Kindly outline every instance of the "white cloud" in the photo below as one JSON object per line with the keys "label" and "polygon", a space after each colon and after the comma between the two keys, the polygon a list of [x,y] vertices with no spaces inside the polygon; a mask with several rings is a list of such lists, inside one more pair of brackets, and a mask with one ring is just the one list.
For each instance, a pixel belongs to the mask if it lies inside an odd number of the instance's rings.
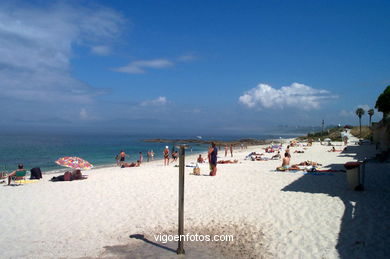
{"label": "white cloud", "polygon": [[198,59],[198,57],[192,54],[186,54],[188,55],[183,55],[177,58],[178,61],[185,62],[193,61]]}
{"label": "white cloud", "polygon": [[97,46],[94,46],[91,48],[91,52],[95,54],[105,56],[110,54],[111,52],[111,50],[109,46],[101,45]]}
{"label": "white cloud", "polygon": [[361,108],[366,112],[370,109],[371,109],[369,105],[365,104],[361,105],[358,105],[357,108]]}
{"label": "white cloud", "polygon": [[289,86],[284,86],[279,89],[272,88],[270,85],[264,84],[260,84],[256,87],[249,90],[239,97],[239,102],[250,108],[258,107],[269,108],[275,108],[282,109],[286,107],[292,107],[307,110],[320,108],[321,103],[329,99],[338,98],[334,95],[331,95],[329,91],[326,90],[316,89],[306,85],[298,83],[294,83]]}
{"label": "white cloud", "polygon": [[156,69],[161,69],[173,66],[173,62],[170,61],[166,59],[156,59],[152,60],[140,60],[131,62],[129,65],[123,67],[113,68],[114,71],[132,74],[136,74],[145,73],[145,69],[149,68]]}
{"label": "white cloud", "polygon": [[157,98],[152,100],[148,100],[141,103],[141,106],[160,106],[164,105],[168,103],[167,99],[168,98],[164,97],[161,96]]}
{"label": "white cloud", "polygon": [[342,110],[340,112],[340,116],[345,117],[350,117],[354,116],[354,113],[352,111]]}
{"label": "white cloud", "polygon": [[10,3],[6,4],[0,3],[0,97],[12,98],[21,100],[62,102],[87,102],[92,100],[94,95],[99,94],[95,89],[71,75],[71,59],[73,55],[73,46],[77,45],[92,46],[101,46],[101,42],[110,42],[120,35],[122,25],[125,21],[119,13],[104,7],[91,5],[87,8],[76,4],[69,5],[63,2],[38,7],[34,5],[23,4],[19,1],[14,4]]}

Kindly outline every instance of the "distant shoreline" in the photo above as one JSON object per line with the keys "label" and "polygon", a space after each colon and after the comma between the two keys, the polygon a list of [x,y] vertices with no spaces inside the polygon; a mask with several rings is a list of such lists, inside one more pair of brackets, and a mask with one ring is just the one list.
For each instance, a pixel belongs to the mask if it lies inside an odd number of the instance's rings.
{"label": "distant shoreline", "polygon": [[188,144],[186,143],[195,144],[210,144],[213,142],[217,144],[215,145],[227,145],[225,144],[231,145],[229,144],[236,145],[240,144],[255,145],[259,145],[272,144],[270,143],[275,142],[277,143],[286,138],[278,139],[259,139],[249,138],[234,140],[214,140],[192,139],[168,139],[156,138],[154,139],[145,139],[144,142],[153,143],[178,143]]}
{"label": "distant shoreline", "polygon": [[[229,141],[217,140],[190,139],[167,139],[158,138],[154,139],[146,139],[142,141],[149,143],[166,143],[189,144],[199,144],[203,145],[210,144],[214,141],[218,147],[218,145],[232,144],[234,146],[242,144],[247,144],[248,146],[263,145],[267,145],[273,143],[280,143],[284,141],[292,139],[293,138],[270,139],[258,140],[249,138],[245,139],[233,140]],[[73,169],[67,168],[62,168],[64,169],[52,170],[44,172],[45,175],[60,174]],[[98,169],[116,167],[118,166],[114,163],[107,164],[102,164],[94,167],[93,169]],[[158,157],[152,161],[163,161],[163,157]],[[207,152],[206,149],[200,152]],[[145,160],[144,163],[148,163]],[[88,169],[84,171],[89,171]]]}

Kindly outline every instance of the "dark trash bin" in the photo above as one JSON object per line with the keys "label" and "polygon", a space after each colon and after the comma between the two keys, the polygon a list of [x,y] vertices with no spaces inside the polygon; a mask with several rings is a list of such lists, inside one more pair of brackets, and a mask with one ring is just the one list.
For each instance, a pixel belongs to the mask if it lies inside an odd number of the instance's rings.
{"label": "dark trash bin", "polygon": [[347,173],[347,180],[349,189],[354,190],[362,190],[362,187],[363,189],[361,178],[362,180],[362,172],[361,167],[362,163],[360,162],[348,162],[344,164],[344,166],[347,170],[346,175]]}

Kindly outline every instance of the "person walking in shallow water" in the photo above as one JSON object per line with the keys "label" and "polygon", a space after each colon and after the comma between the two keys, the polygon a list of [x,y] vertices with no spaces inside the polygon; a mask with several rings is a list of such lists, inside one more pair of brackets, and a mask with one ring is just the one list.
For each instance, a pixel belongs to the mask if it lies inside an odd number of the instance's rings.
{"label": "person walking in shallow water", "polygon": [[226,143],[225,148],[225,158],[227,156],[228,152],[228,145]]}

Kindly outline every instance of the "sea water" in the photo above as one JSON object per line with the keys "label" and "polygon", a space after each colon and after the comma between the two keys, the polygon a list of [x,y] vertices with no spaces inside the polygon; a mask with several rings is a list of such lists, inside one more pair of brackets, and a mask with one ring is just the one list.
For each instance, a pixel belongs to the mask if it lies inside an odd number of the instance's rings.
{"label": "sea water", "polygon": [[[56,164],[55,161],[60,158],[66,156],[76,156],[85,159],[96,167],[115,165],[116,162],[115,157],[122,149],[131,156],[125,160],[128,162],[134,162],[139,159],[139,152],[142,152],[144,161],[147,161],[147,152],[153,150],[155,154],[155,159],[159,159],[163,157],[163,151],[165,146],[169,146],[170,152],[179,143],[153,143],[143,141],[146,139],[156,138],[152,136],[102,135],[59,135],[51,134],[41,135],[38,134],[34,135],[0,135],[0,171],[10,171],[15,169],[19,163],[23,163],[27,170],[39,166],[44,173],[63,171],[64,168]],[[207,150],[207,145],[203,144],[193,144],[193,142],[187,150],[187,154],[198,154]],[[236,140],[244,137],[232,136],[209,136],[202,138],[208,140]],[[197,136],[185,136],[175,137],[164,136],[163,139],[195,139]],[[277,136],[265,135],[247,136],[252,138],[263,139],[278,138]]]}

